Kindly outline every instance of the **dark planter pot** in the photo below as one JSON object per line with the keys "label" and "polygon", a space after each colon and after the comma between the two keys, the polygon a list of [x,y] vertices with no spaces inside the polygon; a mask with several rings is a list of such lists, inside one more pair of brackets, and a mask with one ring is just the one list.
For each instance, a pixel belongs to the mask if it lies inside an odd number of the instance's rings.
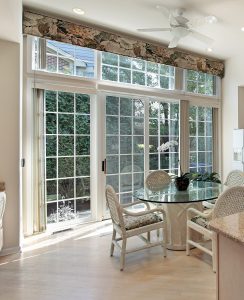
{"label": "dark planter pot", "polygon": [[181,177],[176,177],[175,180],[175,185],[178,191],[183,191],[187,190],[188,187],[190,182],[189,178]]}

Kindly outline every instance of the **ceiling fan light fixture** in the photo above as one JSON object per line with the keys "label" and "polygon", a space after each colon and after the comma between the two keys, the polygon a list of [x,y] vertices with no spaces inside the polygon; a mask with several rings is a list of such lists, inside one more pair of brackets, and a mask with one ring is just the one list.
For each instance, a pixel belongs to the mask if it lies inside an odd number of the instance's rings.
{"label": "ceiling fan light fixture", "polygon": [[84,10],[83,10],[80,8],[74,8],[72,9],[74,13],[80,15],[84,15],[85,14]]}
{"label": "ceiling fan light fixture", "polygon": [[214,24],[218,22],[218,21],[217,17],[213,15],[210,15],[205,17],[206,22],[210,24]]}
{"label": "ceiling fan light fixture", "polygon": [[[214,41],[213,39],[201,33],[194,30],[193,26],[188,18],[184,16],[185,9],[181,8],[172,10],[168,10],[167,15],[169,24],[169,28],[141,28],[137,29],[137,31],[142,32],[170,32],[171,34],[171,39],[168,46],[169,48],[173,48],[177,47],[178,43],[185,37],[189,35],[193,37],[195,39],[201,42],[206,46],[204,47],[209,47]],[[217,22],[217,18],[214,16],[208,16],[209,23],[212,23]],[[205,49],[209,52],[213,51],[211,50],[213,49],[209,50]]]}

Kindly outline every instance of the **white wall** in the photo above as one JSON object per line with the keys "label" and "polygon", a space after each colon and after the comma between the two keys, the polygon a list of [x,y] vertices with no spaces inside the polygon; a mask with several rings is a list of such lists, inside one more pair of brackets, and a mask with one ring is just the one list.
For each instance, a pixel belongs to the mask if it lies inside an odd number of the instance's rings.
{"label": "white wall", "polygon": [[0,39],[20,43],[22,39],[22,25],[21,27],[22,19],[22,1],[20,0],[0,0]]}
{"label": "white wall", "polygon": [[20,88],[20,44],[6,41],[0,40],[0,92],[1,90],[0,99],[1,106],[0,111],[0,179],[6,183],[6,189],[7,199],[3,225],[4,231],[4,241],[3,248],[15,251],[19,246],[20,203],[19,190],[19,110]]}
{"label": "white wall", "polygon": [[226,60],[226,67],[225,76],[222,83],[223,108],[222,121],[222,138],[223,160],[222,164],[223,166],[223,178],[226,178],[227,173],[232,170],[232,145],[233,139],[232,135],[234,129],[242,127],[244,116],[244,107],[242,104],[243,99],[239,99],[239,105],[238,102],[238,87],[244,86],[244,56],[241,52],[240,55],[237,55]]}
{"label": "white wall", "polygon": [[21,33],[22,13],[22,0],[0,0],[0,92],[0,169],[0,180],[6,182],[6,191],[7,197],[6,208],[4,216],[3,225],[4,234],[3,249],[1,255],[18,251],[20,246],[20,225],[21,219],[20,190],[20,131],[20,116],[22,85],[21,81],[22,75],[21,76],[22,37]]}

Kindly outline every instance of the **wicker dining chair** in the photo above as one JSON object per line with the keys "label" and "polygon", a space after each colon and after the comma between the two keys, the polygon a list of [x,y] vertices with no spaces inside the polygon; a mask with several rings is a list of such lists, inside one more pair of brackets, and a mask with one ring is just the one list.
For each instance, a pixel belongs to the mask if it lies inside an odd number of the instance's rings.
{"label": "wicker dining chair", "polygon": [[[229,187],[240,186],[244,186],[244,172],[243,172],[239,170],[232,170],[234,171],[229,172],[226,178],[224,185],[229,188]],[[202,205],[208,209],[213,209],[213,208],[215,204],[207,201],[204,201]]]}
{"label": "wicker dining chair", "polygon": [[150,190],[153,191],[157,191],[161,190],[164,186],[169,184],[171,182],[171,178],[168,173],[162,170],[155,170],[157,171],[152,171],[147,177],[145,183],[146,187]]}
{"label": "wicker dining chair", "polygon": [[244,172],[243,172],[239,170],[234,170],[230,172],[227,176],[226,180],[224,184],[225,185],[228,187],[239,186],[243,186],[244,184]]}
{"label": "wicker dining chair", "polygon": [[[143,203],[140,201],[136,201],[132,203],[124,205],[123,206],[119,203],[118,198],[112,186],[108,185],[106,188],[106,199],[108,207],[109,208],[113,225],[112,241],[111,244],[110,255],[113,256],[114,246],[115,246],[119,249],[121,253],[120,260],[120,270],[123,271],[125,262],[125,254],[141,250],[159,245],[163,247],[163,252],[165,258],[167,253],[166,247],[167,235],[167,231],[166,218],[164,210],[160,208],[150,209],[149,205],[146,205],[146,210],[138,212],[132,212],[127,210],[128,207]],[[163,240],[152,243],[149,239],[144,237],[142,234],[152,232],[150,231],[162,229],[163,233]],[[127,239],[134,236],[138,236],[146,245],[141,246],[131,250],[126,250]],[[117,238],[116,237],[117,232],[121,236]],[[122,247],[120,246],[119,241],[122,241]]]}
{"label": "wicker dining chair", "polygon": [[[217,256],[216,247],[216,233],[210,230],[208,225],[209,221],[214,218],[218,218],[244,211],[244,186],[236,186],[227,189],[221,194],[217,200],[213,209],[207,213],[201,212],[193,208],[189,208],[187,212],[187,229],[186,254],[189,255],[190,253],[190,245],[198,248],[211,256],[212,256],[213,270],[216,273],[216,254]],[[191,239],[191,230],[195,231],[201,234],[206,238],[212,240],[212,248],[211,251],[198,242]]]}
{"label": "wicker dining chair", "polygon": [[0,192],[0,252],[3,246],[3,217],[5,209],[6,200],[6,196],[5,192]]}

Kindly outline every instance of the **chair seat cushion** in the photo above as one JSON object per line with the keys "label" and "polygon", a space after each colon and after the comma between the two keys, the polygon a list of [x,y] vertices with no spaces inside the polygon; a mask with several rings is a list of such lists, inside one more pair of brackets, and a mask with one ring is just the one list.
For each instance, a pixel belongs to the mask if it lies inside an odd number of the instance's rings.
{"label": "chair seat cushion", "polygon": [[153,213],[151,213],[141,216],[133,216],[125,215],[124,217],[125,229],[128,230],[129,230],[141,227],[152,224],[157,223],[162,221],[162,218],[159,216]]}
{"label": "chair seat cushion", "polygon": [[209,220],[206,218],[199,216],[195,216],[197,217],[194,217],[190,220],[193,222],[205,228],[209,228],[208,227]]}

